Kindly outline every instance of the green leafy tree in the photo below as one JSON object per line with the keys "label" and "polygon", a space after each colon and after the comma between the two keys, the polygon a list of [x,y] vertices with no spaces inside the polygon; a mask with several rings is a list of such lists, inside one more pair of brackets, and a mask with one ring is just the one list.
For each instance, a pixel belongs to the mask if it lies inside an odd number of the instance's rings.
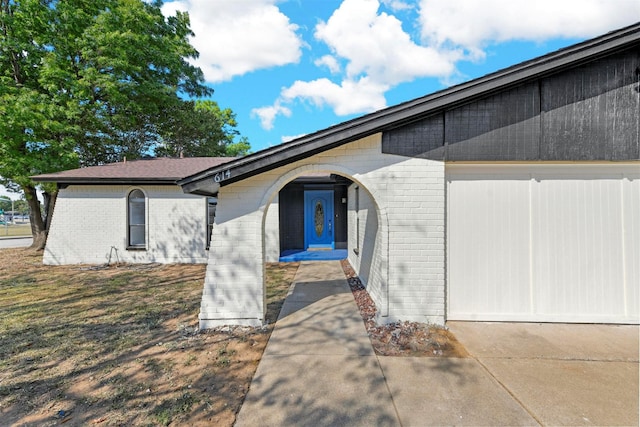
{"label": "green leafy tree", "polygon": [[[155,152],[159,156],[180,157],[231,156],[235,157],[245,155],[249,152],[250,146],[246,138],[241,137],[237,128],[236,116],[230,108],[221,109],[215,101],[209,100],[199,100],[177,104],[160,130],[161,141]],[[236,137],[240,137],[238,141],[234,141]]]}
{"label": "green leafy tree", "polygon": [[12,206],[12,202],[11,199],[5,196],[0,196],[0,210],[5,211],[3,212],[10,211]]}
{"label": "green leafy tree", "polygon": [[179,12],[173,17],[165,18],[161,12],[161,2],[147,3],[139,0],[0,0],[0,143],[0,183],[23,191],[28,202],[35,247],[43,247],[46,237],[47,223],[55,203],[56,187],[45,186],[45,213],[41,211],[34,184],[29,176],[118,160],[124,155],[134,159],[161,141],[159,135],[166,131],[164,120],[173,110],[186,108],[179,96],[202,97],[212,94],[212,90],[205,86],[201,70],[189,64],[188,59],[197,57],[197,53],[187,40],[191,33],[188,14]]}
{"label": "green leafy tree", "polygon": [[29,212],[29,205],[25,199],[20,199],[15,201],[14,202],[14,209],[17,214],[22,215],[27,215]]}
{"label": "green leafy tree", "polygon": [[251,153],[251,147],[249,142],[246,137],[242,137],[239,141],[228,144],[226,148],[226,156],[233,157],[239,157],[244,156]]}

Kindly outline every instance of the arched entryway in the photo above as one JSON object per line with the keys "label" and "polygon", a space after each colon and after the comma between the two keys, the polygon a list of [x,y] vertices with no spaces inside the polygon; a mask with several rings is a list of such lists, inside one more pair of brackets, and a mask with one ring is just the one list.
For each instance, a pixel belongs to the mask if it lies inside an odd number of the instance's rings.
{"label": "arched entryway", "polygon": [[200,327],[205,328],[223,324],[259,325],[263,322],[265,311],[264,296],[265,292],[264,264],[278,257],[278,246],[272,244],[277,235],[278,221],[275,208],[280,190],[299,177],[316,174],[335,175],[349,180],[347,191],[347,248],[349,262],[365,284],[378,309],[379,323],[401,320],[442,322],[444,311],[444,164],[421,159],[410,159],[381,153],[381,135],[377,134],[288,164],[282,164],[236,178],[236,170],[229,170],[229,180],[221,183],[218,193],[218,206],[212,240],[216,242],[210,249],[200,314]]}
{"label": "arched entryway", "polygon": [[[385,208],[381,208],[374,192],[369,190],[366,181],[348,169],[338,165],[324,164],[317,164],[298,167],[284,174],[276,180],[265,194],[261,202],[262,226],[263,263],[274,260],[269,258],[269,253],[273,251],[274,242],[268,239],[276,234],[272,228],[286,226],[298,233],[291,241],[283,242],[282,237],[287,235],[280,227],[278,234],[280,238],[278,244],[279,251],[299,245],[304,249],[312,248],[317,243],[305,236],[304,233],[317,233],[318,214],[321,197],[334,202],[330,214],[334,220],[331,224],[333,236],[327,246],[344,250],[345,256],[364,282],[377,307],[379,317],[383,318],[388,316],[388,221]],[[299,222],[303,215],[313,218],[313,222],[304,224],[289,224],[290,218],[278,218],[283,213],[293,212]],[[282,206],[286,203],[298,203],[297,207]],[[324,223],[324,227],[330,226],[324,211]],[[265,294],[265,282],[261,290]]]}

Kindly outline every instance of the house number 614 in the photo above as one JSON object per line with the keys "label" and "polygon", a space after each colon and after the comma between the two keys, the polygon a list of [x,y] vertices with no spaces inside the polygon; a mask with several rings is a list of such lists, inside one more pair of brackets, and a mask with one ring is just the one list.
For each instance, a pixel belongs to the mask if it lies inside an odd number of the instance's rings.
{"label": "house number 614", "polygon": [[230,178],[231,173],[229,172],[231,171],[227,170],[215,174],[214,177],[214,182],[218,183],[226,179]]}

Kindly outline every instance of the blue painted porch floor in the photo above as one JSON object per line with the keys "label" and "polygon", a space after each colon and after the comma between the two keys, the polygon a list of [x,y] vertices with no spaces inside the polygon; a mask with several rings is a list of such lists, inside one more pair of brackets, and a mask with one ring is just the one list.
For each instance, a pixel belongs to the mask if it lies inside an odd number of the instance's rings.
{"label": "blue painted porch floor", "polygon": [[280,262],[307,261],[322,261],[341,260],[347,258],[347,249],[319,250],[304,250],[299,249],[295,250],[287,250],[282,253],[279,259]]}

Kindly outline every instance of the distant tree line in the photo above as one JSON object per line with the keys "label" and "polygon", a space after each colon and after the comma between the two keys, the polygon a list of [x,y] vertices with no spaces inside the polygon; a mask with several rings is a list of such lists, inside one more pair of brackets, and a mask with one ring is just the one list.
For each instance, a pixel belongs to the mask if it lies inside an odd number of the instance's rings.
{"label": "distant tree line", "polygon": [[0,196],[0,209],[6,213],[11,211],[15,211],[19,215],[28,215],[29,211],[29,206],[26,200],[22,199],[13,201],[13,203],[8,197],[4,196]]}

